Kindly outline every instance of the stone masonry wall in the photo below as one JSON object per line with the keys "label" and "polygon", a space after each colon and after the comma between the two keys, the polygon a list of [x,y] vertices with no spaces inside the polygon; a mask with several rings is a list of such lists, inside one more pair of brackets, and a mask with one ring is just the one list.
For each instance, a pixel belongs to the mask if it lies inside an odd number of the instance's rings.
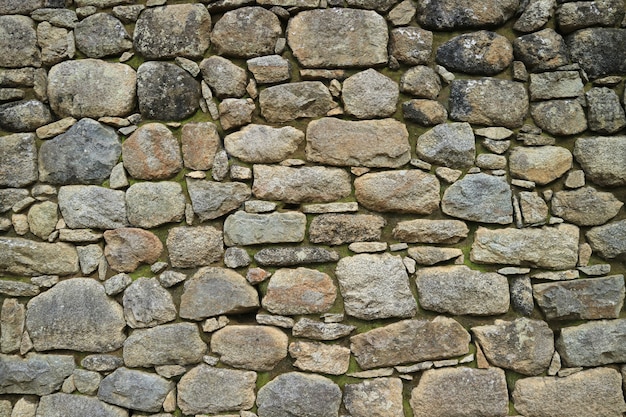
{"label": "stone masonry wall", "polygon": [[623,0],[168,0],[0,0],[0,417],[256,416],[261,417],[616,417],[625,415],[626,329],[624,273],[626,269],[626,128],[624,81],[626,74],[626,10]]}

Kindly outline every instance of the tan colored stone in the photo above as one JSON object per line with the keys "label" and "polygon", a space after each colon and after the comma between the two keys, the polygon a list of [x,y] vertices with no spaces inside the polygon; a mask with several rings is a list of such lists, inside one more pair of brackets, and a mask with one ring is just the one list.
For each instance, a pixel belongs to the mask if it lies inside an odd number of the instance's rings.
{"label": "tan colored stone", "polygon": [[104,238],[106,242],[104,253],[108,263],[111,268],[119,272],[132,272],[141,264],[151,264],[157,261],[163,250],[163,245],[157,236],[150,232],[142,229],[132,228],[119,228],[114,230],[108,230],[104,232]]}
{"label": "tan colored stone", "polygon": [[214,159],[220,145],[220,138],[215,124],[207,122],[201,123],[188,123],[183,126],[181,135],[182,149],[182,155],[185,167],[195,170],[208,170],[212,168]]}
{"label": "tan colored stone", "polygon": [[237,368],[259,371],[270,371],[283,359],[287,356],[288,338],[284,332],[276,328],[267,326],[241,325],[231,325],[219,330],[211,336],[211,352],[221,355],[219,361]]}
{"label": "tan colored stone", "polygon": [[327,274],[314,270],[300,267],[296,269],[279,269],[271,277],[262,303],[263,307],[272,313],[283,315],[310,314],[323,313],[327,311],[333,306],[337,293],[337,289],[332,279]]}
{"label": "tan colored stone", "polygon": [[310,342],[298,341],[289,344],[289,353],[292,358],[295,359],[294,366],[304,371],[335,375],[342,375],[348,371],[350,359],[350,349],[341,346],[326,344],[318,342]]}
{"label": "tan colored stone", "polygon": [[398,223],[392,232],[394,239],[409,243],[428,243],[449,244],[456,243],[467,237],[469,229],[464,222],[456,220],[438,220],[418,219],[416,220],[402,221]]}

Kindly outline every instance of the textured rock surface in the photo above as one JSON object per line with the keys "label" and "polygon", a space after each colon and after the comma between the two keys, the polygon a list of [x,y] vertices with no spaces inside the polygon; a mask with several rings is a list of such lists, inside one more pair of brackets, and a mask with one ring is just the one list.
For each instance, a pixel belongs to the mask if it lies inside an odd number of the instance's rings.
{"label": "textured rock surface", "polygon": [[84,228],[107,229],[113,229],[128,226],[126,211],[125,193],[123,191],[111,190],[103,187],[93,186],[71,185],[59,188],[58,196],[59,208],[68,227],[75,229]]}
{"label": "textured rock surface", "polygon": [[602,226],[600,226],[590,229],[587,233],[587,237],[592,248],[602,256],[602,257],[611,259],[616,257],[623,258],[626,254],[626,234],[624,233],[626,230],[626,220],[623,220],[611,223]]}
{"label": "textured rock surface", "polygon": [[134,328],[140,328],[151,327],[171,321],[175,320],[177,311],[170,293],[161,286],[156,278],[149,278],[141,277],[136,280],[125,289],[123,298],[124,316],[129,327]]}
{"label": "textured rock surface", "polygon": [[127,213],[129,222],[134,226],[146,228],[153,228],[168,223],[174,223],[179,222],[183,218],[185,207],[185,199],[181,185],[175,182],[165,181],[160,182],[144,182],[131,185],[126,192]]}
{"label": "textured rock surface", "polygon": [[337,293],[337,288],[329,275],[318,271],[301,267],[296,269],[279,269],[271,276],[265,295],[262,300],[262,306],[272,313],[283,315],[312,314],[326,312],[333,306]]}
{"label": "textured rock surface", "polygon": [[84,415],[88,415],[96,417],[128,417],[128,411],[113,405],[108,404],[93,397],[60,393],[48,395],[41,398],[37,412],[40,416],[59,417],[79,417]]}
{"label": "textured rock surface", "polygon": [[377,378],[372,380],[367,380],[358,384],[346,384],[345,391],[344,404],[353,417],[363,417],[367,416],[374,417],[403,417],[402,381],[397,378]]}
{"label": "textured rock surface", "polygon": [[399,87],[394,81],[373,69],[369,69],[358,73],[346,79],[343,84],[342,89],[342,98],[346,112],[360,119],[392,116],[395,112],[399,95]]}
{"label": "textured rock surface", "polygon": [[598,78],[610,74],[622,74],[626,72],[626,63],[621,59],[618,51],[626,39],[626,30],[614,28],[590,28],[577,31],[567,37],[566,41],[573,61],[578,63],[592,79]]}
{"label": "textured rock surface", "polygon": [[315,118],[323,116],[336,106],[328,89],[320,81],[305,81],[298,83],[281,84],[264,89],[259,96],[259,102],[261,109],[261,113],[266,120],[271,123],[279,123],[302,118]]}
{"label": "textured rock surface", "polygon": [[[240,183],[224,183],[201,180],[195,180],[187,179],[187,188],[191,201],[194,213],[199,217],[201,221],[205,221],[217,218],[237,209],[251,196],[251,190],[247,185]],[[181,215],[179,220],[183,217]]]}
{"label": "textured rock surface", "polygon": [[587,129],[587,123],[582,105],[577,100],[551,100],[543,102],[536,103],[531,106],[531,114],[536,124],[542,129],[555,136],[565,136],[579,134]]}
{"label": "textured rock surface", "polygon": [[297,129],[289,126],[278,128],[262,125],[254,124],[250,124],[238,131],[228,135],[224,139],[224,144],[225,148],[229,154],[246,162],[253,163],[276,163],[288,158],[291,155],[304,143],[304,133]]}
{"label": "textured rock surface", "polygon": [[616,136],[614,137],[600,137],[580,138],[576,140],[575,147],[573,152],[577,162],[581,165],[587,176],[595,183],[599,185],[613,187],[626,185],[626,165],[622,156],[626,153],[626,137],[622,136]]}
{"label": "textured rock surface", "polygon": [[350,359],[350,349],[340,346],[332,345],[316,342],[305,342],[300,341],[289,344],[289,353],[291,357],[295,359],[294,366],[302,370],[334,375],[341,375],[348,371]]}
{"label": "textured rock surface", "polygon": [[560,177],[571,168],[573,159],[572,154],[565,148],[554,146],[543,146],[541,147],[516,147],[511,152],[509,160],[509,167],[513,176],[540,184],[546,184],[551,182]]}
{"label": "textured rock surface", "polygon": [[444,123],[436,126],[417,138],[416,152],[419,157],[429,162],[451,168],[462,169],[472,166],[476,155],[475,138],[469,123]]}
{"label": "textured rock surface", "polygon": [[276,15],[261,7],[244,7],[240,9],[229,11],[216,22],[211,34],[211,40],[218,54],[247,58],[273,53],[276,42],[282,33],[280,23]]}
{"label": "textured rock surface", "polygon": [[217,261],[221,258],[224,252],[222,232],[210,226],[192,228],[183,226],[170,229],[166,242],[170,260],[172,266],[180,268],[189,268],[208,265]]}
{"label": "textured rock surface", "polygon": [[36,276],[44,274],[68,275],[77,273],[79,269],[78,255],[74,247],[65,243],[44,243],[31,241],[20,238],[14,238],[0,237],[0,271],[11,274]]}
{"label": "textured rock surface", "polygon": [[595,226],[603,224],[617,215],[624,203],[618,200],[613,194],[606,192],[599,192],[591,187],[583,187],[576,190],[556,192],[552,200],[552,211],[554,215],[561,217],[566,220],[580,226]]}
{"label": "textured rock surface", "polygon": [[478,31],[467,34],[457,36],[448,41],[437,48],[436,57],[437,62],[451,71],[458,71],[471,74],[488,75],[494,75],[502,71],[510,65],[513,60],[513,49],[511,44],[505,37],[494,32],[486,31]]}
{"label": "textured rock surface", "polygon": [[0,154],[2,157],[0,164],[0,185],[11,187],[21,187],[29,185],[37,180],[38,176],[37,171],[37,150],[35,142],[35,135],[23,133],[4,136],[0,146]]}
{"label": "textured rock surface", "polygon": [[456,243],[467,237],[469,230],[467,226],[464,222],[456,220],[433,220],[420,219],[398,222],[392,233],[395,239],[409,243],[441,243],[445,244],[452,243]]}
{"label": "textured rock surface", "polygon": [[224,241],[228,246],[237,245],[250,245],[266,243],[301,242],[304,238],[306,223],[306,216],[298,212],[291,212],[264,214],[249,214],[242,211],[238,211],[227,218],[224,224]]}
{"label": "textured rock surface", "polygon": [[108,230],[104,232],[104,236],[106,243],[104,253],[110,266],[115,270],[121,272],[133,272],[141,263],[151,264],[157,261],[163,250],[163,245],[156,235],[142,229],[130,228],[120,228],[113,230]]}
{"label": "textured rock surface", "polygon": [[98,398],[108,403],[117,405],[123,407],[141,411],[154,412],[160,411],[164,400],[169,391],[173,388],[174,383],[167,380],[155,374],[124,368],[119,368],[104,378],[100,384],[98,391]]}
{"label": "textured rock surface", "polygon": [[[606,321],[592,321],[576,326],[563,328],[559,337],[556,342],[557,348],[565,364],[572,367],[583,366],[588,367],[623,362],[626,355],[626,350],[623,345],[619,341],[626,332],[626,321],[621,319]],[[590,347],[589,340],[595,341]]]}
{"label": "textured rock surface", "polygon": [[82,52],[90,58],[101,58],[122,53],[131,48],[132,43],[128,34],[121,21],[111,15],[104,13],[97,13],[82,20],[77,24],[74,32],[76,39],[76,47]]}
{"label": "textured rock surface", "polygon": [[69,355],[44,355],[32,353],[23,358],[17,356],[0,354],[0,367],[3,371],[0,377],[0,393],[5,394],[33,394],[42,396],[50,394],[59,388],[62,384],[65,378],[72,374],[75,367],[73,357]]}
{"label": "textured rock surface", "polygon": [[234,325],[223,328],[214,333],[211,338],[211,352],[220,355],[220,361],[236,368],[259,371],[270,371],[283,359],[287,356],[288,342],[287,334],[276,328],[267,326],[256,326]]}

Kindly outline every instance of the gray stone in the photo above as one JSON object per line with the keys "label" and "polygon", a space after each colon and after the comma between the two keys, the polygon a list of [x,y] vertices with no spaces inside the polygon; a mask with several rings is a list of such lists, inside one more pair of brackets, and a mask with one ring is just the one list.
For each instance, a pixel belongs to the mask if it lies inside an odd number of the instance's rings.
{"label": "gray stone", "polygon": [[92,245],[78,246],[77,249],[81,271],[84,276],[87,276],[97,270],[99,265],[102,261],[103,257],[103,251],[99,245],[95,244],[90,244]]}
{"label": "gray stone", "polygon": [[111,371],[116,369],[124,365],[123,359],[117,356],[106,354],[93,354],[85,357],[80,363],[82,367],[88,370],[93,371],[102,372]]}
{"label": "gray stone", "polygon": [[436,57],[436,61],[451,71],[457,71],[470,74],[489,75],[494,75],[501,72],[509,66],[513,60],[513,47],[507,38],[494,32],[482,30],[454,37],[437,48]]}
{"label": "gray stone", "polygon": [[31,353],[24,358],[17,356],[13,356],[0,354],[0,368],[3,372],[0,373],[0,393],[5,394],[24,394],[47,395],[59,389],[65,378],[72,374],[75,368],[73,356],[67,355],[43,355]]}
{"label": "gray stone", "polygon": [[279,266],[279,267],[300,265],[316,263],[322,263],[335,262],[339,260],[339,255],[337,252],[328,250],[320,247],[307,247],[300,246],[298,247],[286,247],[264,248],[257,252],[254,256],[255,261],[260,265],[265,266]]}
{"label": "gray stone", "polygon": [[406,72],[404,72],[400,80],[400,90],[404,93],[416,97],[434,100],[437,98],[441,89],[441,81],[439,76],[432,68],[425,66],[417,66],[409,68]]}
{"label": "gray stone", "polygon": [[[303,11],[290,20],[287,29],[287,40],[293,54],[303,67],[312,68],[365,67],[386,63],[388,58],[387,54],[388,32],[386,23],[383,17],[373,11],[350,9],[331,8],[326,9]],[[326,36],[318,36],[322,32]]]}
{"label": "gray stone", "polygon": [[95,186],[69,185],[60,187],[58,195],[59,207],[67,226],[74,229],[79,228],[112,229],[127,226],[125,194],[123,191],[111,190],[106,188]]}
{"label": "gray stone", "polygon": [[561,224],[554,227],[515,229],[511,228],[492,230],[481,227],[476,231],[470,255],[472,262],[487,264],[525,265],[534,267],[559,270],[564,269],[571,269],[575,267],[578,259],[578,251],[579,231],[578,227],[567,224]]}
{"label": "gray stone", "polygon": [[610,259],[617,258],[622,258],[626,257],[626,220],[622,220],[607,224],[603,226],[594,227],[587,232],[586,237],[594,251],[598,253],[602,257]]}
{"label": "gray stone", "polygon": [[31,233],[43,239],[47,239],[54,230],[58,220],[58,204],[48,201],[47,201],[42,203],[31,206],[28,212],[28,222]]}
{"label": "gray stone", "polygon": [[49,22],[42,22],[37,27],[37,31],[38,43],[41,48],[42,63],[47,66],[51,66],[67,59],[73,59],[76,51],[75,42],[73,33],[63,28],[54,27]]}
{"label": "gray stone", "polygon": [[569,99],[567,100],[552,100],[538,103],[534,103],[531,107],[531,114],[536,124],[541,128],[551,134],[557,136],[566,136],[580,133],[587,129],[587,123],[584,111],[580,103],[577,100]]}
{"label": "gray stone", "polygon": [[250,245],[268,243],[301,242],[304,238],[306,223],[306,216],[298,212],[286,212],[266,214],[251,214],[243,211],[239,211],[229,216],[228,216],[224,223],[224,240],[227,246],[242,245]]}
{"label": "gray stone", "polygon": [[417,270],[416,281],[420,305],[423,309],[456,315],[475,315],[480,316],[502,314],[507,312],[509,308],[509,290],[507,278],[497,273],[486,273],[472,270],[465,266],[442,266]]}
{"label": "gray stone", "polygon": [[595,87],[588,91],[585,95],[587,102],[588,109],[587,113],[589,129],[602,134],[612,134],[617,132],[626,126],[626,116],[615,91],[605,87]]}
{"label": "gray stone", "polygon": [[512,195],[511,190],[505,178],[479,173],[467,175],[447,188],[442,197],[441,206],[443,212],[451,216],[466,220],[487,223],[510,224],[513,220],[513,208],[511,202]]}
{"label": "gray stone", "polygon": [[168,270],[159,275],[159,281],[164,288],[169,288],[183,281],[188,277],[184,273]]}
{"label": "gray stone", "polygon": [[342,89],[342,98],[346,113],[354,116],[360,119],[366,119],[392,116],[395,112],[399,94],[399,88],[396,82],[384,75],[373,69],[369,69],[358,73],[346,79],[343,84]]}
{"label": "gray stone", "polygon": [[255,124],[251,124],[238,131],[227,135],[224,140],[224,145],[227,152],[231,155],[245,162],[254,163],[273,163],[280,162],[290,157],[304,142],[304,133],[298,129],[288,126],[277,128],[269,126]]}
{"label": "gray stone", "polygon": [[532,101],[551,99],[570,98],[580,97],[584,94],[583,87],[584,87],[578,71],[555,71],[553,72],[546,72],[535,74],[530,74],[530,97]]}
{"label": "gray stone", "polygon": [[41,54],[37,46],[37,37],[33,20],[26,16],[10,15],[0,16],[0,49],[0,67],[10,68],[29,67],[41,67]]}
{"label": "gray stone", "polygon": [[413,99],[405,102],[402,105],[404,119],[426,126],[431,126],[441,124],[447,120],[448,114],[447,110],[442,104],[435,100],[417,99]]}
{"label": "gray stone", "polygon": [[326,323],[313,320],[306,318],[302,318],[296,322],[292,329],[292,333],[294,337],[300,337],[317,340],[335,340],[347,336],[357,328],[355,326],[338,323]]}
{"label": "gray stone", "polygon": [[522,212],[522,220],[525,225],[541,225],[545,224],[548,213],[548,207],[544,199],[534,192],[521,192],[518,194],[519,198],[520,208]]}
{"label": "gray stone", "polygon": [[566,41],[572,61],[578,63],[589,77],[592,79],[603,77],[607,75],[626,74],[626,61],[623,60],[621,52],[622,46],[626,41],[626,29],[610,28],[589,28],[577,31],[568,36]]}
{"label": "gray stone", "polygon": [[520,276],[513,276],[510,280],[509,286],[510,288],[510,299],[513,309],[525,316],[530,316],[534,309],[534,304],[531,281],[529,277],[525,275]]}
{"label": "gray stone", "polygon": [[194,114],[198,109],[201,96],[200,84],[186,71],[173,63],[150,61],[142,64],[137,71],[137,94],[140,112],[145,119],[182,120]]}
{"label": "gray stone", "polygon": [[100,383],[103,377],[97,372],[87,370],[79,369],[75,369],[72,375],[72,380],[74,383],[77,390],[81,393],[87,395],[94,395],[97,391]]}
{"label": "gray stone", "polygon": [[172,266],[178,268],[189,268],[207,265],[220,261],[224,253],[222,232],[210,226],[200,227],[185,227],[183,226],[170,229],[166,242],[170,260]]}
{"label": "gray stone", "polygon": [[334,201],[347,197],[351,192],[351,185],[350,176],[344,169],[320,167],[303,167],[297,168],[280,166],[253,165],[254,179],[252,191],[257,199],[267,200],[282,201],[289,204],[295,204],[317,202],[322,203]]}
{"label": "gray stone", "polygon": [[111,175],[112,169],[117,163],[121,154],[122,148],[119,138],[113,129],[88,118],[84,118],[79,121],[66,132],[42,144],[39,153],[39,181],[55,184],[100,184]]}
{"label": "gray stone", "polygon": [[168,365],[187,365],[200,363],[207,349],[206,344],[202,341],[197,324],[182,322],[157,326],[152,328],[140,330],[134,330],[124,343],[123,350],[123,357],[125,365],[129,367],[148,367]]}
{"label": "gray stone", "polygon": [[75,28],[75,27],[78,22],[78,18],[76,12],[72,10],[49,7],[44,7],[33,11],[30,15],[32,19],[39,22],[45,21],[55,26],[71,29]]}
{"label": "gray stone", "polygon": [[291,66],[290,62],[279,55],[268,55],[247,60],[247,65],[248,69],[253,75],[257,83],[261,84],[276,83],[284,81],[288,81],[291,77]]}
{"label": "gray stone", "polygon": [[103,283],[106,293],[111,296],[116,295],[122,292],[127,287],[132,283],[132,279],[128,274],[124,273],[119,273],[108,279]]}
{"label": "gray stone", "polygon": [[17,299],[13,298],[4,298],[0,312],[0,351],[3,353],[12,353],[18,351],[20,348],[22,335],[24,330],[25,322],[25,306],[19,303]]}
{"label": "gray stone", "polygon": [[557,191],[551,201],[552,211],[553,215],[558,216],[569,222],[573,223],[580,226],[595,226],[603,224],[617,215],[624,203],[619,200],[612,194],[608,192],[599,192],[591,187],[583,187],[575,190],[571,190]]}
{"label": "gray stone", "polygon": [[[11,188],[4,188],[0,190],[0,214],[9,211],[17,203],[23,200],[29,196],[29,191],[25,189]],[[6,140],[7,136],[2,139]],[[20,177],[20,175],[16,175],[16,177]],[[4,166],[1,168],[4,169]]]}
{"label": "gray stone", "polygon": [[540,31],[518,37],[513,42],[514,54],[515,58],[523,63],[529,71],[542,71],[555,69],[569,63],[566,44],[561,35],[551,28],[547,28]]}
{"label": "gray stone", "polygon": [[129,222],[134,226],[145,228],[153,228],[163,224],[180,222],[183,218],[185,207],[185,199],[181,185],[175,182],[162,181],[164,182],[144,182],[131,185],[126,192],[126,201],[128,217]]}
{"label": "gray stone", "polygon": [[44,7],[44,0],[8,0],[4,1],[0,7],[0,15],[11,14],[28,14],[34,11],[39,8]]}
{"label": "gray stone", "polygon": [[115,271],[124,272],[134,272],[140,264],[151,264],[157,261],[163,250],[163,245],[157,236],[146,230],[133,228],[119,228],[114,230],[108,230],[104,232],[104,236],[106,243],[104,254],[110,267]]}
{"label": "gray stone", "polygon": [[47,395],[41,398],[36,415],[48,417],[79,417],[87,415],[94,417],[128,417],[128,411],[124,409],[103,402],[94,397],[61,393],[55,393],[57,394]]}
{"label": "gray stone", "polygon": [[196,320],[201,320],[208,317],[218,316],[224,314],[236,314],[250,311],[260,307],[257,291],[242,276],[231,270],[217,267],[203,267],[184,284],[184,291],[181,297],[180,309],[179,313],[181,318]]}
{"label": "gray stone", "polygon": [[124,368],[119,368],[103,379],[98,390],[98,398],[103,401],[123,407],[141,411],[152,412],[156,412],[161,410],[165,398],[170,390],[174,387],[174,383],[167,380],[155,374]]}
{"label": "gray stone", "polygon": [[319,271],[300,267],[296,269],[279,269],[271,277],[262,301],[262,306],[271,313],[282,315],[294,315],[324,313],[331,309],[335,301],[338,290],[329,275]]}
{"label": "gray stone", "polygon": [[572,367],[583,366],[588,367],[623,362],[626,355],[626,350],[620,341],[626,333],[626,320],[622,319],[612,320],[592,321],[576,326],[563,328],[559,338],[556,343],[557,348],[565,364]]}
{"label": "gray stone", "polygon": [[251,259],[248,253],[245,249],[235,247],[231,247],[226,249],[224,256],[224,262],[227,267],[234,269],[248,266],[251,262]]}
{"label": "gray stone", "polygon": [[464,222],[456,220],[439,220],[417,219],[418,220],[400,221],[392,231],[393,238],[402,242],[413,243],[424,243],[447,244],[457,243],[467,237],[469,229]]}
{"label": "gray stone", "polygon": [[333,375],[339,375],[344,374],[348,370],[350,358],[350,349],[335,345],[329,345],[317,342],[299,342],[294,342],[289,345],[289,353],[292,358],[295,359],[294,366],[302,370]]}
{"label": "gray stone", "polygon": [[375,10],[379,12],[386,12],[398,2],[398,0],[347,0],[346,2],[349,7],[359,8],[371,10]]}
{"label": "gray stone", "polygon": [[409,65],[424,65],[428,63],[432,52],[433,36],[432,32],[424,30],[420,28],[410,26],[406,27],[395,28],[390,31],[389,48],[391,56],[401,63]]}
{"label": "gray stone", "polygon": [[189,415],[204,413],[216,413],[227,411],[247,410],[253,407],[255,398],[254,392],[256,385],[257,376],[255,372],[215,368],[202,364],[192,369],[183,376],[177,386],[178,400],[178,406],[184,414]]}
{"label": "gray stone", "polygon": [[38,399],[31,398],[27,397],[23,397],[18,399],[15,404],[11,413],[10,412],[11,417],[35,417],[36,412],[38,405]]}
{"label": "gray stone", "polygon": [[574,154],[578,163],[582,166],[586,176],[598,185],[611,187],[625,185],[626,183],[626,143],[626,137],[622,136],[615,136],[613,137],[587,137],[577,139],[574,148]]}
{"label": "gray stone", "polygon": [[245,58],[250,58],[274,53],[276,42],[282,35],[282,31],[279,20],[275,14],[261,7],[244,7],[226,12],[222,18],[216,22],[211,34],[211,40],[217,54]]}
{"label": "gray stone", "polygon": [[31,284],[24,282],[5,279],[0,279],[0,293],[12,297],[21,297],[34,296],[40,293],[40,289],[37,285]]}
{"label": "gray stone", "polygon": [[217,128],[215,124],[208,122],[203,122],[199,123],[187,123],[183,125],[181,134],[182,150],[182,155],[185,167],[194,170],[208,170],[212,168],[216,154],[220,147],[221,142]]}
{"label": "gray stone", "polygon": [[520,414],[541,417],[565,417],[599,415],[610,417],[619,417],[626,409],[621,386],[622,379],[618,371],[608,368],[598,368],[583,371],[564,378],[552,377],[538,377],[521,379],[515,385],[512,395],[515,408]]}
{"label": "gray stone", "polygon": [[429,162],[446,166],[452,168],[467,168],[473,165],[476,153],[474,135],[469,123],[444,123],[436,126],[417,138],[416,151],[418,157]]}
{"label": "gray stone", "polygon": [[338,415],[342,395],[339,386],[329,379],[319,375],[314,375],[297,372],[289,372],[278,376],[260,389],[257,398],[257,410],[259,417],[287,417],[291,416],[330,417]]}
{"label": "gray stone", "polygon": [[269,326],[234,325],[224,327],[213,334],[211,338],[211,352],[220,355],[220,361],[236,368],[258,371],[271,371],[283,359],[287,357],[288,339],[286,334],[280,330]]}
{"label": "gray stone", "polygon": [[420,246],[418,247],[412,247],[408,249],[408,256],[416,261],[419,265],[433,265],[454,259],[463,257],[462,249],[452,248],[443,248],[427,246]]}
{"label": "gray stone", "polygon": [[43,103],[37,100],[24,100],[0,105],[0,127],[12,132],[29,132],[34,131],[38,128],[53,121],[49,108]]}
{"label": "gray stone", "polygon": [[123,309],[117,302],[106,295],[103,286],[93,279],[85,278],[74,278],[60,282],[50,289],[29,301],[28,306],[26,324],[30,336],[37,351],[62,349],[91,352],[109,352],[120,348],[126,338],[124,331],[126,324],[123,314]]}
{"label": "gray stone", "polygon": [[203,80],[211,87],[216,96],[220,99],[230,97],[242,98],[246,93],[247,77],[245,69],[241,68],[230,61],[219,56],[212,56],[203,60],[200,65]]}
{"label": "gray stone", "polygon": [[624,302],[624,278],[622,274],[613,276],[589,279],[578,279],[571,281],[537,284],[533,285],[533,295],[539,306],[548,320],[592,319],[617,318]]}
{"label": "gray stone", "polygon": [[110,63],[95,59],[83,59],[79,60],[62,62],[52,67],[48,74],[47,92],[52,110],[60,117],[66,117],[71,116],[77,119],[85,117],[98,118],[104,116],[117,116],[122,117],[131,113],[135,106],[136,80],[136,73],[130,66],[118,63]]}
{"label": "gray stone", "polygon": [[177,140],[168,128],[161,124],[157,123],[150,123],[144,125],[135,131],[129,138],[125,140],[122,146],[122,155],[124,162],[124,166],[131,176],[137,179],[151,180],[160,179],[166,179],[171,177],[182,169],[182,161],[179,144]]}
{"label": "gray stone", "polygon": [[[29,185],[37,180],[37,149],[35,141],[35,135],[31,133],[19,133],[2,137],[0,144],[0,186],[7,187],[23,187]],[[14,200],[10,195],[15,195],[15,200],[17,200],[17,195],[22,193],[7,191],[8,203]]]}
{"label": "gray stone", "polygon": [[[416,302],[410,290],[408,275],[400,257],[387,254],[378,255],[366,254],[354,255],[356,256],[342,258],[338,263],[335,272],[338,279],[346,313],[354,317],[367,320],[395,317],[410,317],[415,314],[417,307]],[[386,277],[382,281],[380,277]]]}
{"label": "gray stone", "polygon": [[45,243],[37,242],[20,238],[0,237],[0,271],[11,274],[32,276],[45,275],[61,275],[61,276],[74,274],[79,271],[78,256],[75,248],[67,243]]}
{"label": "gray stone", "polygon": [[176,309],[171,294],[162,287],[156,278],[149,278],[141,277],[128,286],[124,292],[123,300],[124,314],[128,326],[132,328],[138,328],[153,327],[176,319]]}
{"label": "gray stone", "polygon": [[346,243],[369,241],[376,241],[380,240],[382,229],[387,222],[381,217],[376,215],[360,214],[324,214],[314,218],[309,227],[309,239],[311,243],[318,243],[332,245],[338,245]]}
{"label": "gray stone", "polygon": [[530,0],[521,15],[516,21],[513,27],[515,30],[526,33],[537,31],[543,27],[550,19],[554,14],[556,6],[556,0]]}
{"label": "gray stone", "polygon": [[323,116],[338,105],[333,100],[328,88],[320,81],[302,81],[302,82],[282,84],[266,88],[259,94],[259,101],[262,116],[270,123],[280,123],[301,118],[315,118]]}
{"label": "gray stone", "polygon": [[559,6],[556,13],[556,21],[559,28],[562,32],[567,33],[583,28],[595,26],[606,26],[611,27],[619,24],[624,16],[624,4],[619,0],[600,0],[587,3],[579,1],[575,2],[567,2]]}
{"label": "gray stone", "polygon": [[439,359],[450,358],[466,354],[469,350],[470,335],[458,322],[450,318],[439,316],[432,320],[406,320],[391,324],[351,337],[351,350],[361,368],[366,369]]}
{"label": "gray stone", "polygon": [[180,4],[161,7],[148,8],[140,14],[135,27],[133,43],[136,50],[143,56],[148,59],[174,58],[179,56],[189,58],[201,58],[210,44],[211,17],[204,6],[200,4]]}
{"label": "gray stone", "polygon": [[101,58],[113,55],[117,55],[128,50],[133,46],[128,33],[120,20],[106,13],[97,13],[82,20],[77,24],[74,32],[77,48],[89,58]]}
{"label": "gray stone", "polygon": [[481,4],[457,0],[442,0],[444,1],[434,2],[429,1],[422,3],[418,3],[416,18],[417,22],[422,26],[429,29],[443,30],[479,28],[486,26],[500,26],[514,15],[519,5],[519,0],[507,0],[503,1],[489,0]]}
{"label": "gray stone", "polygon": [[405,125],[395,120],[391,119],[360,121],[346,121],[334,118],[323,118],[309,123],[306,135],[307,139],[306,154],[307,160],[329,165],[348,166],[383,167],[398,168],[410,161],[410,146],[408,140],[408,132]]}
{"label": "gray stone", "polygon": [[403,417],[403,385],[401,379],[397,378],[377,378],[356,384],[346,384],[345,387],[344,403],[349,413],[354,417]]}
{"label": "gray stone", "polygon": [[517,146],[511,152],[509,158],[509,169],[513,177],[531,181],[541,185],[547,184],[559,178],[572,168],[573,155],[565,148],[558,146],[550,146],[528,147]]}
{"label": "gray stone", "polygon": [[508,390],[504,371],[498,368],[476,369],[464,367],[433,370],[428,370],[424,372],[417,387],[412,390],[410,402],[414,417],[442,417],[454,415],[460,417],[472,417],[477,415],[494,416],[506,416],[508,412]]}

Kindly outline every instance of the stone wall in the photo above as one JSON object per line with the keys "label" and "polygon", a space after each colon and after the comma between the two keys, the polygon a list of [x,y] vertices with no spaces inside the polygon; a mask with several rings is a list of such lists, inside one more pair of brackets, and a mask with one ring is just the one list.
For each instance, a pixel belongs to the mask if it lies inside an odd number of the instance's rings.
{"label": "stone wall", "polygon": [[565,0],[255,0],[0,0],[0,417],[103,417],[204,415],[278,417],[623,416],[626,411],[622,383],[626,370],[626,319],[623,312],[626,251],[626,119],[623,106],[626,69],[626,26],[624,0],[569,1]]}

